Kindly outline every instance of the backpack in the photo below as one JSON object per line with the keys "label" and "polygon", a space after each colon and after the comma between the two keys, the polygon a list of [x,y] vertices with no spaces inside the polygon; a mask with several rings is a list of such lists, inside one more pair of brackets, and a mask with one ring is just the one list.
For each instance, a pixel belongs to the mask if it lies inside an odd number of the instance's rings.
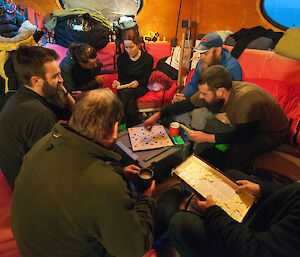
{"label": "backpack", "polygon": [[0,36],[10,38],[12,38],[18,34],[18,30],[23,22],[25,21],[25,17],[18,11],[12,0],[9,4],[4,0],[0,0]]}
{"label": "backpack", "polygon": [[[115,38],[116,50],[114,57],[114,69],[116,69],[116,62],[117,56],[121,54],[122,52],[121,46],[122,42],[122,36],[124,32],[130,29],[134,29],[135,30],[139,33],[139,29],[137,23],[133,20],[120,21],[120,19],[119,18],[118,24],[113,26],[113,33],[115,34]],[[146,48],[145,47],[145,43],[143,39],[143,37],[141,37],[142,43],[142,47],[145,52],[147,52]]]}
{"label": "backpack", "polygon": [[173,67],[167,63],[166,62],[169,57],[164,57],[157,62],[156,69],[162,72],[167,75],[167,76],[173,80],[177,80],[178,76],[178,70]]}
{"label": "backpack", "polygon": [[56,44],[60,45],[64,47],[69,47],[71,42],[80,43],[85,43],[90,45],[96,49],[96,50],[104,48],[108,44],[109,40],[109,29],[100,22],[90,17],[88,13],[82,16],[74,16],[60,17],[57,19],[57,23],[54,30],[55,32],[55,36]]}
{"label": "backpack", "polygon": [[113,26],[113,30],[116,37],[115,39],[116,49],[116,55],[120,55],[122,53],[121,49],[122,39],[122,35],[125,31],[129,29],[133,29],[139,32],[138,27],[135,21],[131,20],[127,21],[123,21],[123,22],[118,21],[118,24]]}

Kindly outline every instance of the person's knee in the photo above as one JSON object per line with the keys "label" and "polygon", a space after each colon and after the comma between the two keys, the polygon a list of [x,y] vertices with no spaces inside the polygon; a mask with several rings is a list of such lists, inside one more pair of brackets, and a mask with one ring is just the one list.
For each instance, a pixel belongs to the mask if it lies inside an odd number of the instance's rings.
{"label": "person's knee", "polygon": [[202,222],[201,218],[197,215],[193,213],[184,211],[179,211],[171,218],[169,226],[169,230],[172,237],[177,238],[185,237],[191,234],[193,234],[193,231],[202,229]]}
{"label": "person's knee", "polygon": [[234,169],[237,170],[251,174],[254,169],[254,156],[252,150],[246,147],[248,146],[244,145],[233,145],[229,147],[229,149],[225,152],[226,156],[226,160],[224,164],[224,170]]}
{"label": "person's knee", "polygon": [[184,211],[180,211],[173,216],[170,222],[169,227],[169,232],[174,245],[177,251],[184,256],[197,256],[201,252],[207,252],[210,244],[209,242],[209,238],[204,227],[202,218],[196,214],[191,212]]}
{"label": "person's knee", "polygon": [[189,127],[191,126],[191,112],[187,112],[187,113],[182,114],[175,117],[175,119],[176,121],[184,124]]}
{"label": "person's knee", "polygon": [[224,123],[218,119],[214,117],[213,118],[207,119],[207,121],[205,127],[203,129],[205,132],[210,133],[218,133],[229,132],[233,130],[233,126],[229,124]]}
{"label": "person's knee", "polygon": [[186,216],[184,212],[179,212],[175,214],[170,221],[169,227],[170,229],[170,233],[173,235],[178,235],[182,234],[183,227],[185,224],[184,220],[186,219]]}
{"label": "person's knee", "polygon": [[197,108],[192,111],[191,117],[191,127],[194,129],[198,130],[202,130],[206,125],[208,120],[209,120],[215,117],[213,115],[207,108]]}
{"label": "person's knee", "polygon": [[214,114],[209,110],[205,107],[201,107],[203,108],[198,108],[193,110],[192,112],[192,116],[196,118],[199,118],[199,116],[206,120],[212,119],[214,118]]}

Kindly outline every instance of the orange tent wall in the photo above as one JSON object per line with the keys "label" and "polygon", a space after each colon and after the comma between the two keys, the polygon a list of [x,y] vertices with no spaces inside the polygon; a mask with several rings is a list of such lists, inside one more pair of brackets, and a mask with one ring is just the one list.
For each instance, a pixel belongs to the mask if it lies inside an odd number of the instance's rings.
{"label": "orange tent wall", "polygon": [[[250,28],[256,26],[262,26],[267,29],[272,29],[279,32],[281,30],[273,26],[266,20],[265,20],[260,11],[260,4],[261,0],[237,0],[233,1],[215,0],[208,1],[198,0],[182,0],[182,6],[178,34],[179,40],[182,32],[181,28],[181,20],[188,19],[198,21],[197,30],[197,34],[204,34],[218,30],[228,30],[235,32],[243,28]],[[178,12],[180,4],[180,0],[168,0],[164,1],[158,0],[144,0],[144,5],[140,13],[138,14],[137,19],[140,29],[141,34],[145,34],[149,30],[158,32],[161,36],[165,36],[168,41],[169,41],[175,36]]]}
{"label": "orange tent wall", "polygon": [[56,0],[14,0],[12,1],[16,4],[18,4],[33,8],[35,10],[40,13],[40,14],[45,15],[48,13],[51,13],[55,10],[53,9],[58,9],[58,5],[56,4]]}
{"label": "orange tent wall", "polygon": [[[270,28],[276,31],[280,31],[279,29],[273,26],[262,17],[260,10],[260,4],[261,0],[234,0],[232,1],[218,0],[205,1],[201,0],[182,0],[182,6],[179,25],[178,36],[179,42],[181,42],[181,21],[186,19],[198,21],[197,30],[197,34],[201,33],[205,34],[217,30],[228,30],[235,32],[242,28],[250,28],[256,26],[262,26],[268,29]],[[164,35],[169,42],[174,37],[175,37],[177,18],[180,2],[180,0],[144,0],[144,5],[137,17],[137,21],[142,35],[147,34],[148,31],[154,31],[160,33],[161,39]],[[34,0],[14,0],[15,3],[25,5],[31,7],[43,15],[51,12],[58,7],[55,0],[42,0],[38,1]]]}

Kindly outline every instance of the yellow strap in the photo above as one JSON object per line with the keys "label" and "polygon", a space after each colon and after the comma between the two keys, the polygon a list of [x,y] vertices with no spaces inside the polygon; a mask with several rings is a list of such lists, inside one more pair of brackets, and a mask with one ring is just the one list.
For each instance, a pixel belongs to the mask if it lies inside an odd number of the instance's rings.
{"label": "yellow strap", "polygon": [[0,75],[4,80],[5,78],[5,91],[4,89],[5,95],[8,91],[8,78],[5,73],[4,69],[4,65],[8,57],[8,52],[4,51],[1,51],[0,54]]}

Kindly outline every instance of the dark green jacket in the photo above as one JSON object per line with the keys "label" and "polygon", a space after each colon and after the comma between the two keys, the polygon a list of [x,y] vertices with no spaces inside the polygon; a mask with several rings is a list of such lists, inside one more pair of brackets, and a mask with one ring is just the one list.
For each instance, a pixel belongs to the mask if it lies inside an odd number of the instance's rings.
{"label": "dark green jacket", "polygon": [[130,192],[122,176],[116,172],[108,162],[114,162],[119,161],[121,157],[116,153],[73,132],[64,125],[57,123],[51,132],[40,140],[25,157],[17,180],[13,197],[11,221],[13,231],[22,257],[63,256],[108,256],[137,257],[142,256],[153,243],[153,214],[156,202],[150,197],[144,197],[137,201],[130,197]]}

